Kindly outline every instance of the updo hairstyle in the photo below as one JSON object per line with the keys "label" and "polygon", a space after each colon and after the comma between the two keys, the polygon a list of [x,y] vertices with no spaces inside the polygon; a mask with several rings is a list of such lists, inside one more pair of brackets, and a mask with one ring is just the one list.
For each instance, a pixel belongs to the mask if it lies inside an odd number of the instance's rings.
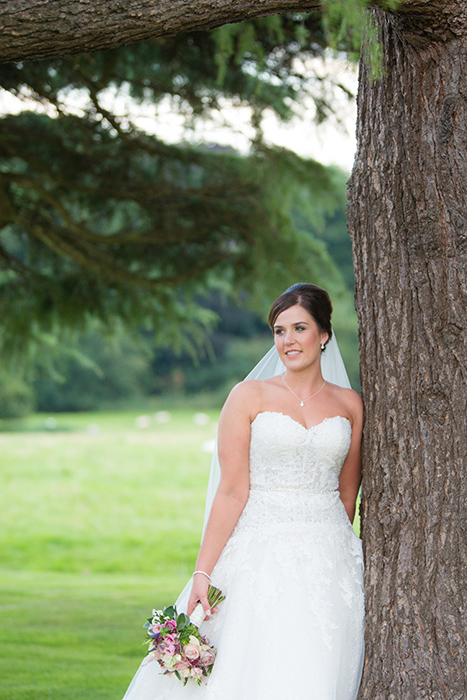
{"label": "updo hairstyle", "polygon": [[323,289],[316,285],[309,283],[296,283],[289,288],[275,300],[269,313],[268,320],[269,326],[273,329],[278,316],[287,309],[295,305],[301,306],[310,314],[317,324],[321,332],[328,333],[329,336],[326,345],[332,336],[331,316],[332,314],[332,304],[328,293]]}

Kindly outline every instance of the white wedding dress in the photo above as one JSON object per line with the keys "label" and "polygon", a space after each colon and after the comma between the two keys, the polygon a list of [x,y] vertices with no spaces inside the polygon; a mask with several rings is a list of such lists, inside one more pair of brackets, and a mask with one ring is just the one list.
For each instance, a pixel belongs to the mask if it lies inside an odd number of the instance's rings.
{"label": "white wedding dress", "polygon": [[286,414],[262,411],[252,423],[250,450],[250,496],[213,572],[212,581],[226,596],[219,609],[200,629],[218,649],[213,671],[206,686],[185,685],[174,678],[162,676],[157,661],[143,662],[123,700],[313,700],[355,700],[360,682],[363,659],[364,604],[362,579],[363,569],[361,542],[354,533],[337,490],[339,473],[350,446],[351,426],[346,418],[335,415],[308,429]]}

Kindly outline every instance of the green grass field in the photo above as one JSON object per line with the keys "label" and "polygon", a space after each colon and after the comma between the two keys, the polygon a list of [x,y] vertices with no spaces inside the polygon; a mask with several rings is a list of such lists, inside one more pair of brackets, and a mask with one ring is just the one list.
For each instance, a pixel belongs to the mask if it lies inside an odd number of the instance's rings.
{"label": "green grass field", "polygon": [[1,473],[0,514],[0,700],[120,700],[144,653],[142,627],[153,606],[172,603],[191,574],[199,543],[210,458],[207,444],[215,438],[217,414],[211,413],[208,425],[195,424],[193,411],[176,410],[168,422],[157,422],[153,415],[139,421],[149,427],[136,427],[137,413],[57,415],[55,429],[45,429],[45,416],[36,416],[19,426],[3,424],[7,431],[0,434]]}
{"label": "green grass field", "polygon": [[0,434],[1,474],[0,511],[0,700],[120,700],[144,654],[144,623],[152,608],[173,602],[191,574],[199,545],[210,460],[209,447],[215,437],[217,414],[209,411],[201,418],[188,408],[171,411],[169,422],[160,422],[168,416],[160,413],[142,417],[136,413],[62,414],[53,417],[35,416],[19,425],[3,422]]}

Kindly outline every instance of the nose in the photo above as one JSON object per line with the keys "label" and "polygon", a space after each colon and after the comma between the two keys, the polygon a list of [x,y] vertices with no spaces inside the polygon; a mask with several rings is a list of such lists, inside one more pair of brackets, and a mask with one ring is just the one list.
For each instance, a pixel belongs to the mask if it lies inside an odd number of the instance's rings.
{"label": "nose", "polygon": [[286,331],[285,336],[285,343],[286,345],[290,345],[294,343],[294,341],[293,332],[289,330],[290,331]]}

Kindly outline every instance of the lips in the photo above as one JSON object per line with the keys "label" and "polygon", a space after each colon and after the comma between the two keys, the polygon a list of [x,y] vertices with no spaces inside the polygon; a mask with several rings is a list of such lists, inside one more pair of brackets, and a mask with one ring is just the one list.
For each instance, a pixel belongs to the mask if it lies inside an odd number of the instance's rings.
{"label": "lips", "polygon": [[290,351],[286,351],[286,356],[290,357],[294,357],[299,355],[302,352],[298,350],[292,350]]}

